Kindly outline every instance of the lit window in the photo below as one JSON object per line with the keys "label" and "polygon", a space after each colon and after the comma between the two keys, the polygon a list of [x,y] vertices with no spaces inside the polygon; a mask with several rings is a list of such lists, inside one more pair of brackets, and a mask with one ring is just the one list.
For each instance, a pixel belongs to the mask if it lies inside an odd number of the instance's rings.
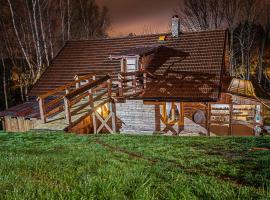
{"label": "lit window", "polygon": [[137,62],[137,58],[126,58],[126,71],[129,72],[133,72],[138,70]]}
{"label": "lit window", "polygon": [[169,103],[164,103],[162,106],[162,113],[163,122],[167,124],[174,124],[179,123],[177,124],[183,123],[183,116],[180,115],[183,115],[181,111],[182,107],[181,108],[182,104],[181,103],[167,102]]}

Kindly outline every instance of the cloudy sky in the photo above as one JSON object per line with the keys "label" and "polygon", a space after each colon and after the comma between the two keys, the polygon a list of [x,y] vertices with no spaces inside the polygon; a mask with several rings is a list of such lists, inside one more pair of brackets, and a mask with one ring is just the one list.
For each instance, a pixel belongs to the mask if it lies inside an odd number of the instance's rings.
{"label": "cloudy sky", "polygon": [[155,32],[164,32],[168,31],[170,20],[175,10],[180,4],[180,0],[95,0],[100,5],[105,5],[109,8],[112,21],[112,27],[109,33],[112,36],[117,36],[126,35],[129,33],[137,33],[135,34],[147,33],[149,29]]}

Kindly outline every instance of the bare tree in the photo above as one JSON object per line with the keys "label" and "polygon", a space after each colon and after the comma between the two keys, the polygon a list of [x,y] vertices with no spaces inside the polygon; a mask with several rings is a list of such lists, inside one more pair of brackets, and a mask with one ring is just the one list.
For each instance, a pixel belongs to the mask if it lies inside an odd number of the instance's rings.
{"label": "bare tree", "polygon": [[230,75],[233,76],[235,75],[235,54],[236,56],[234,49],[235,31],[236,28],[239,22],[239,16],[241,0],[224,0],[223,6],[224,10],[224,18],[227,28],[228,26],[229,34],[229,57]]}
{"label": "bare tree", "polygon": [[270,5],[268,4],[263,4],[264,10],[263,8],[261,19],[261,24],[263,29],[260,35],[261,36],[261,40],[259,50],[259,56],[258,73],[258,82],[261,83],[263,71],[264,69],[264,64],[263,59],[265,51],[265,46],[267,42],[269,36],[270,30]]}
{"label": "bare tree", "polygon": [[223,1],[221,0],[185,0],[182,6],[176,11],[177,13],[180,17],[184,26],[188,29],[193,31],[198,30],[206,30],[220,28],[222,25],[223,20],[224,16]]}
{"label": "bare tree", "polygon": [[250,79],[251,69],[251,50],[254,44],[256,33],[257,35],[257,30],[256,23],[259,18],[260,11],[261,7],[262,0],[242,0],[241,5],[241,9],[240,18],[242,22],[239,26],[238,29],[236,33],[236,38],[238,41],[240,46],[241,58],[241,65],[240,67],[245,69],[245,77],[248,81]]}

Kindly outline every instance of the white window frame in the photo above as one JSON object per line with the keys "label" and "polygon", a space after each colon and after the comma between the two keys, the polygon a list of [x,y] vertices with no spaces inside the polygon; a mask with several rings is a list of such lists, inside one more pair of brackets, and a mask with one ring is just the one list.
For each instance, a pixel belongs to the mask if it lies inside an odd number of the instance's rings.
{"label": "white window frame", "polygon": [[[138,59],[139,61],[138,57],[126,57],[125,60],[126,60],[125,65],[125,69],[126,67],[125,71],[128,72],[132,72],[137,71],[139,70],[138,65]],[[129,64],[128,64],[132,59],[134,62],[135,63]],[[134,67],[129,70],[129,65],[130,67],[132,66]]]}

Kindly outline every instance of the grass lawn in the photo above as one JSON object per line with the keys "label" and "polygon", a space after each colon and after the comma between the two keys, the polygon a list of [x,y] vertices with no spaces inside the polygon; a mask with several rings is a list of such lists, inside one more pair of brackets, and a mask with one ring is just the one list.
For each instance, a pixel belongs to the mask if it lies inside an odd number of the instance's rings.
{"label": "grass lawn", "polygon": [[270,148],[270,137],[251,138],[184,137],[143,136],[119,135],[82,136],[59,133],[40,133],[10,134],[1,132],[0,137],[0,199],[110,199],[120,200],[125,199],[215,199],[270,199],[270,151],[250,151],[254,147]]}

